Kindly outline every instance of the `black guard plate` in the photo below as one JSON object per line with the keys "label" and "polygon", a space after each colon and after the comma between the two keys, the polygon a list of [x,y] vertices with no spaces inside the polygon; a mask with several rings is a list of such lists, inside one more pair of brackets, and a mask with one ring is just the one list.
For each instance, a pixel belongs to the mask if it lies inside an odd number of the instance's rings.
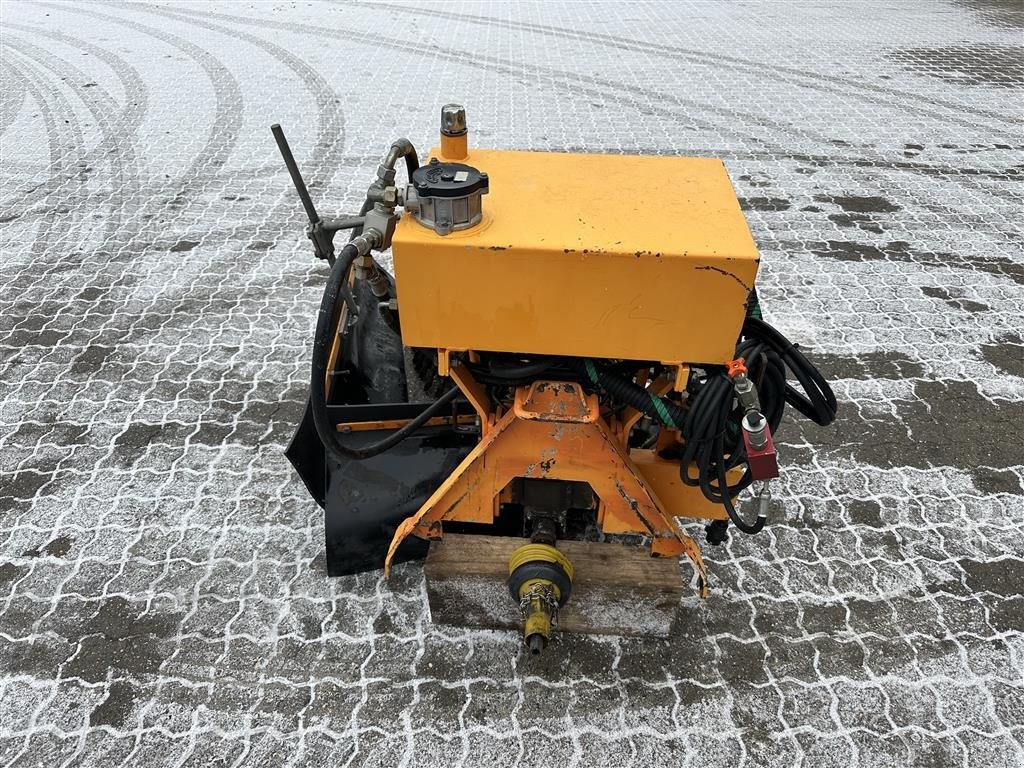
{"label": "black guard plate", "polygon": [[[306,413],[285,453],[317,503],[324,507],[327,569],[330,576],[341,576],[382,568],[386,552],[398,524],[416,511],[453,471],[478,441],[477,434],[458,431],[449,426],[426,427],[380,455],[361,461],[338,463],[327,457],[316,433],[307,401]],[[396,403],[328,407],[333,424],[394,419],[414,418],[428,403]],[[397,551],[395,563],[426,556],[427,542],[410,536]],[[387,431],[367,430],[342,435],[346,444],[357,446],[375,442],[388,435]],[[472,413],[468,404],[461,404],[460,412]]]}

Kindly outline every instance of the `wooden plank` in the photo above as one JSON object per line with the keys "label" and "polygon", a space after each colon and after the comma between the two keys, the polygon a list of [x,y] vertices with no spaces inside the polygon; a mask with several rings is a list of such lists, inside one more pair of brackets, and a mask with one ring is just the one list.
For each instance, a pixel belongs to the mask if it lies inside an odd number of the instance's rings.
{"label": "wooden plank", "polygon": [[[667,636],[683,595],[687,593],[678,559],[651,558],[648,549],[607,543],[560,541],[558,545],[572,563],[575,571],[572,598],[559,614],[558,631],[639,636]],[[466,627],[519,629],[520,613],[506,586],[508,560],[512,552],[527,541],[521,538],[474,535],[446,534],[442,540],[432,542],[425,566],[427,592],[432,619],[435,623]]]}

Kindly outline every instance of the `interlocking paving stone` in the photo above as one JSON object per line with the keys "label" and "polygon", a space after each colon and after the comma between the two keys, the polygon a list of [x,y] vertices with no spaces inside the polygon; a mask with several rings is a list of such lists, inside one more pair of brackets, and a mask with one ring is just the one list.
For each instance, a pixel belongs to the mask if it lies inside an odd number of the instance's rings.
{"label": "interlocking paving stone", "polygon": [[[205,765],[823,765],[1010,766],[1024,764],[1024,447],[1022,183],[1024,179],[1024,10],[1018,0],[956,2],[380,4],[250,3],[5,3],[0,14],[0,719],[0,764],[16,766]],[[539,660],[522,655],[516,634],[433,627],[418,564],[336,580],[325,577],[320,514],[280,454],[303,407],[310,338],[325,272],[302,235],[303,217],[267,127],[282,121],[322,211],[353,212],[390,140],[403,133],[425,151],[434,140],[439,104],[466,102],[474,144],[502,148],[723,157],[763,255],[760,290],[769,320],[814,354],[842,401],[838,422],[826,430],[788,419],[778,439],[785,466],[768,532],[705,550],[713,584],[710,600],[686,599],[675,634],[665,641],[565,635]],[[671,194],[672,179],[652,179],[652,195]]]}

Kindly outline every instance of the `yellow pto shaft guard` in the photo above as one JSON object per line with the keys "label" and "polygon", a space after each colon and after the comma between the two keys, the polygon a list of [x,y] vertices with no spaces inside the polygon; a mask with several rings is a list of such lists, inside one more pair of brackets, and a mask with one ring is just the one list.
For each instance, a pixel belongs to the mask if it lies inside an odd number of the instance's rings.
{"label": "yellow pto shaft guard", "polygon": [[556,626],[558,610],[570,599],[574,569],[566,555],[552,545],[537,543],[530,543],[517,548],[510,557],[508,586],[513,600],[517,601],[524,618],[523,635],[525,644],[533,655],[539,654],[549,642],[552,630]]}

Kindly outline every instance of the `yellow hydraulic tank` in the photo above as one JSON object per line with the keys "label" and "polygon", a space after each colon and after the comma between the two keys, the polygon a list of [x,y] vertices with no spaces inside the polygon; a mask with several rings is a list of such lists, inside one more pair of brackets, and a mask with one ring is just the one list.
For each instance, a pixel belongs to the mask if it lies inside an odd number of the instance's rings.
{"label": "yellow hydraulic tank", "polygon": [[483,199],[483,219],[477,226],[443,236],[406,215],[399,222],[392,244],[404,344],[421,347],[719,364],[732,359],[748,296],[756,278],[759,256],[722,161],[716,159],[650,156],[590,155],[472,149],[457,161],[470,165],[489,176],[489,192]]}

